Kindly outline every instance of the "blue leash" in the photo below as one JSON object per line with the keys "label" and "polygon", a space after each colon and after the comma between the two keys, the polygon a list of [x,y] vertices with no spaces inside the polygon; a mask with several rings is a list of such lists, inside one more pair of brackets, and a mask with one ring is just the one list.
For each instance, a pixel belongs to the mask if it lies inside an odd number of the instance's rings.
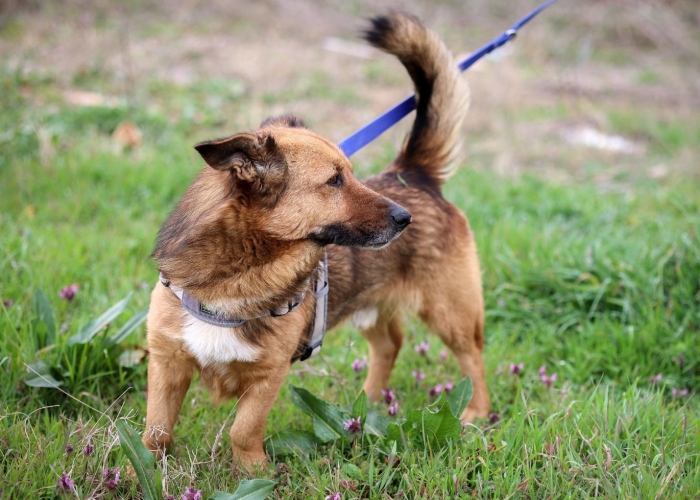
{"label": "blue leash", "polygon": [[[411,96],[400,103],[354,133],[338,144],[339,148],[349,157],[387,130],[416,108],[415,96]],[[548,0],[512,26],[498,37],[459,63],[458,68],[463,72],[484,56],[505,44],[516,36],[518,30],[546,8],[557,0]]]}

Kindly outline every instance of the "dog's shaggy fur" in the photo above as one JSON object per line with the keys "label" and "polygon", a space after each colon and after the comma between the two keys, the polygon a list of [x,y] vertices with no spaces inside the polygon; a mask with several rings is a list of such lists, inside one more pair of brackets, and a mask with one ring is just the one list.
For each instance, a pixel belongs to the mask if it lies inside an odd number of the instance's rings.
{"label": "dog's shaggy fur", "polygon": [[[441,196],[441,185],[448,179],[457,148],[459,130],[468,106],[468,91],[452,57],[438,37],[410,15],[396,13],[374,19],[365,36],[370,43],[400,58],[414,82],[418,101],[415,123],[398,157],[383,173],[360,182],[353,176],[351,163],[335,145],[305,128],[297,117],[285,116],[264,121],[260,129],[195,146],[209,166],[199,174],[160,231],[154,257],[163,276],[201,301],[209,310],[250,319],[287,302],[309,288],[325,248],[328,253],[330,289],[328,307],[328,328],[353,317],[370,347],[369,373],[362,388],[375,400],[386,386],[402,342],[401,311],[412,310],[443,340],[457,358],[463,375],[471,376],[475,395],[462,416],[464,422],[488,415],[489,403],[482,361],[484,316],[480,274],[475,243],[465,216]],[[143,442],[158,455],[172,443],[174,426],[195,369],[218,401],[238,397],[237,415],[230,432],[235,464],[250,468],[267,460],[262,445],[267,417],[294,357],[304,342],[315,312],[315,296],[308,292],[299,308],[284,316],[253,319],[236,328],[213,327],[188,314],[172,291],[158,282],[153,292],[148,320],[149,361],[147,427]]]}

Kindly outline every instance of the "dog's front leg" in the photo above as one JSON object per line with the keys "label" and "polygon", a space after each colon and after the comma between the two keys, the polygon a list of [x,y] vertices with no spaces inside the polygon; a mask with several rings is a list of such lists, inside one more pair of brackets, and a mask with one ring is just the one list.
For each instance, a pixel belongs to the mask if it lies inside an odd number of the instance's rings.
{"label": "dog's front leg", "polygon": [[235,420],[230,431],[230,436],[233,449],[233,467],[241,466],[249,472],[253,472],[267,462],[267,458],[263,448],[263,439],[268,416],[290,367],[289,363],[283,363],[265,378],[256,380],[244,387],[238,400]]}
{"label": "dog's front leg", "polygon": [[181,408],[182,403],[190,385],[194,368],[191,363],[172,356],[163,356],[151,352],[148,365],[148,389],[146,427],[142,440],[145,446],[159,458],[168,450],[173,440],[173,429]]}

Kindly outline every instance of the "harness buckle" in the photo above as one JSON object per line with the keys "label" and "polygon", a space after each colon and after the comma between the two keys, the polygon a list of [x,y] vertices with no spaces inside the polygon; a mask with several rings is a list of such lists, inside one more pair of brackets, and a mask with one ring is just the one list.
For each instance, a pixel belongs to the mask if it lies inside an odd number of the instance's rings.
{"label": "harness buckle", "polygon": [[304,351],[298,359],[300,361],[304,361],[316,355],[320,352],[322,345],[322,340],[314,344],[307,344]]}

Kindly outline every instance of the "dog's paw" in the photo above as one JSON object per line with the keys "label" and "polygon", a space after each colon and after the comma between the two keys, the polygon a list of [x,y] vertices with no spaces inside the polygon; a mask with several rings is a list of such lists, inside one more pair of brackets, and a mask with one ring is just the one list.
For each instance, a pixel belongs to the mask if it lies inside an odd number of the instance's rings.
{"label": "dog's paw", "polygon": [[249,452],[243,451],[239,453],[234,452],[234,456],[232,464],[232,470],[236,473],[244,472],[248,475],[256,477],[258,475],[262,472],[266,471],[270,464],[270,461],[264,452]]}
{"label": "dog's paw", "polygon": [[463,424],[469,424],[474,422],[479,419],[484,419],[488,417],[488,409],[484,409],[484,410],[476,408],[467,407],[462,414],[460,419]]}

